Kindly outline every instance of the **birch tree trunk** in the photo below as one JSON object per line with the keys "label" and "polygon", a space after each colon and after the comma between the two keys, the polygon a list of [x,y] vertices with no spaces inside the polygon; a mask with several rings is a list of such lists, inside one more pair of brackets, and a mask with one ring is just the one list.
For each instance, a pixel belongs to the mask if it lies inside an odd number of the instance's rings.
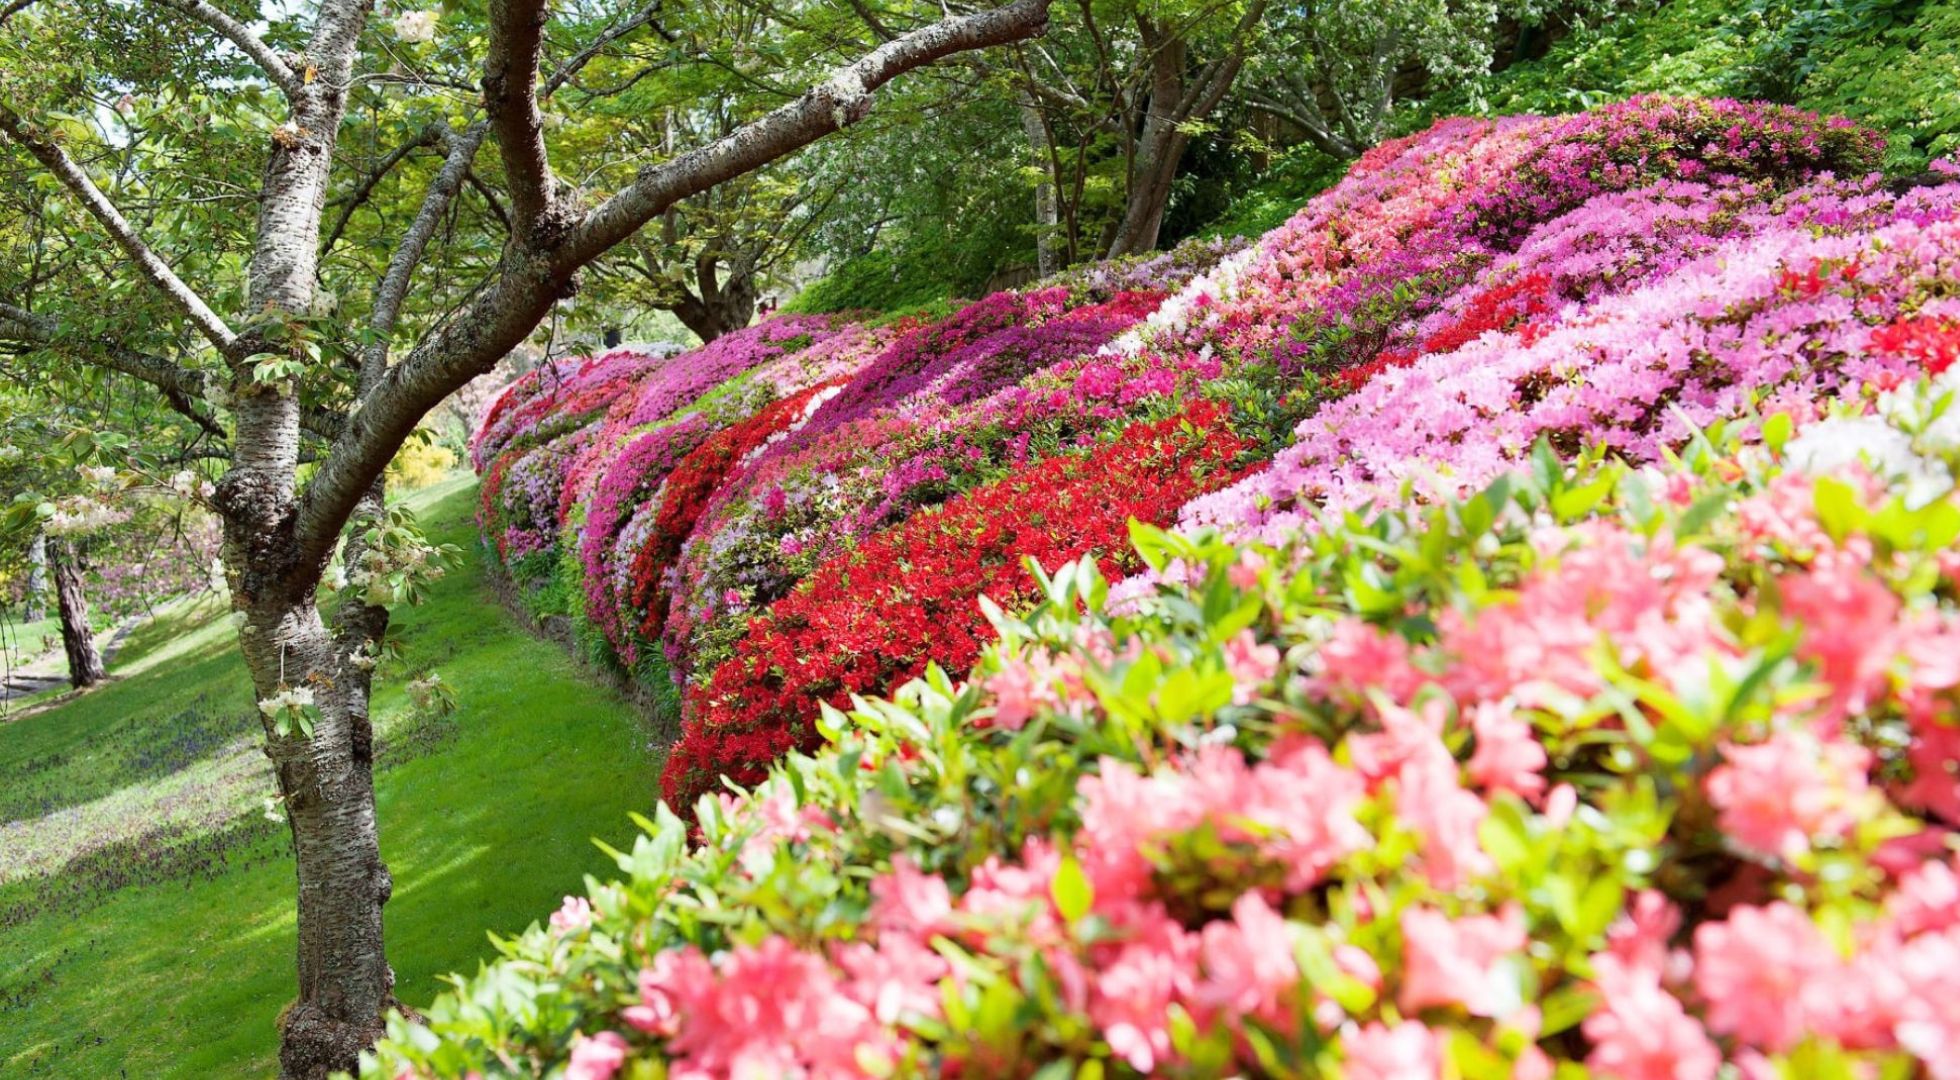
{"label": "birch tree trunk", "polygon": [[27,621],[35,621],[46,618],[47,565],[47,539],[45,533],[36,533],[30,545],[28,554],[29,566],[26,584],[24,616]]}
{"label": "birch tree trunk", "polygon": [[1044,179],[1037,184],[1034,191],[1037,263],[1038,275],[1046,277],[1062,269],[1063,257],[1061,238],[1058,232],[1059,218],[1057,191],[1051,175],[1051,144],[1043,117],[1031,99],[1024,94],[1020,109],[1024,133],[1029,141],[1034,167],[1042,171]]}

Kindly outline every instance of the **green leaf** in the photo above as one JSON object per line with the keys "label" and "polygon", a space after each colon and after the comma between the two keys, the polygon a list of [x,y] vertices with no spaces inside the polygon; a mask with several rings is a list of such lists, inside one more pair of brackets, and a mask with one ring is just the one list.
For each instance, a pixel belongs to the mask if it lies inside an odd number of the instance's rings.
{"label": "green leaf", "polygon": [[1079,862],[1073,855],[1065,855],[1060,862],[1051,885],[1051,896],[1063,917],[1071,923],[1078,921],[1089,912],[1093,904],[1093,888]]}

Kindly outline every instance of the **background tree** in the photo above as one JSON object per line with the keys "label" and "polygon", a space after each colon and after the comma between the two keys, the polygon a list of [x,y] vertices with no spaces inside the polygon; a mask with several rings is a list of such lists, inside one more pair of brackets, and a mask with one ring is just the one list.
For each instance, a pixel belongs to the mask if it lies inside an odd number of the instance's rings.
{"label": "background tree", "polygon": [[[388,623],[385,584],[426,559],[426,549],[385,510],[379,478],[395,452],[430,410],[526,339],[578,283],[579,273],[679,202],[762,167],[865,116],[876,90],[904,72],[959,52],[1023,39],[1043,29],[1048,0],[940,17],[866,51],[818,51],[783,72],[806,89],[716,140],[691,147],[640,147],[630,179],[608,190],[557,172],[547,132],[565,84],[648,13],[580,7],[562,38],[540,0],[498,0],[374,23],[363,0],[233,14],[204,0],[127,4],[49,0],[10,12],[0,38],[0,125],[9,187],[75,255],[29,302],[0,308],[6,337],[46,366],[82,361],[140,382],[193,424],[224,469],[211,501],[223,524],[222,560],[293,841],[298,880],[298,999],[282,1016],[282,1072],[310,1078],[350,1067],[379,1030],[394,984],[383,950],[382,909],[393,887],[378,850],[368,709],[372,658]],[[359,593],[323,613],[319,585],[345,536],[344,563],[367,577]],[[458,208],[467,189],[499,223],[500,235],[474,228]]]}

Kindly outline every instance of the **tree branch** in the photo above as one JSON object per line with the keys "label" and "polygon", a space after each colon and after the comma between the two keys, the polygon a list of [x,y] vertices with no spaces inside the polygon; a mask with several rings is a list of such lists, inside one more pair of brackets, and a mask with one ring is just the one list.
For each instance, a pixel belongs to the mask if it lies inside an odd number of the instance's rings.
{"label": "tree branch", "polygon": [[370,340],[362,359],[357,396],[364,395],[376,384],[387,365],[391,340],[415,270],[446,212],[464,184],[474,158],[486,134],[487,123],[479,121],[461,134],[451,134],[447,158],[427,191],[416,216],[394,252],[374,300],[369,328]]}
{"label": "tree branch", "polygon": [[[547,99],[577,74],[585,66],[611,44],[642,26],[650,24],[661,12],[662,0],[656,0],[626,20],[608,28],[589,46],[560,65],[547,81],[540,96]],[[655,30],[670,41],[673,37],[657,26]]]}
{"label": "tree branch", "polygon": [[32,5],[37,0],[9,0],[9,2],[0,5],[0,26],[2,26],[17,13]]}
{"label": "tree branch", "polygon": [[223,431],[205,410],[196,408],[194,402],[204,397],[210,381],[209,376],[155,355],[132,349],[107,339],[68,332],[57,320],[0,300],[0,337],[35,347],[58,351],[62,356],[130,376],[159,389],[170,406],[208,432],[222,437]]}
{"label": "tree branch", "polygon": [[[515,242],[494,285],[382,375],[316,472],[300,503],[296,530],[298,566],[324,560],[364,494],[420,420],[444,398],[490,368],[533,332],[558,298],[570,292],[576,271],[619,243],[673,203],[780,158],[865,115],[873,92],[899,75],[955,53],[1023,39],[1045,30],[1050,0],[1016,0],[1000,8],[944,20],[889,41],[798,98],[705,147],[644,170],[631,185],[588,214],[561,242],[542,250]],[[494,80],[486,76],[486,95]]]}
{"label": "tree branch", "polygon": [[508,214],[495,192],[479,177],[475,171],[471,169],[466,178],[468,183],[484,200],[492,216],[496,218],[508,235],[511,229],[511,222]]}
{"label": "tree branch", "polygon": [[1050,0],[1015,0],[1003,7],[949,19],[903,34],[835,73],[829,80],[717,141],[646,169],[629,185],[589,213],[566,242],[569,253],[579,266],[615,245],[677,201],[762,166],[864,117],[869,112],[875,91],[899,75],[955,53],[1021,40],[1045,30]]}
{"label": "tree branch", "polygon": [[248,27],[204,0],[155,0],[160,4],[214,31],[229,41],[256,63],[290,100],[302,93],[305,78],[292,69],[280,55]]}
{"label": "tree branch", "polygon": [[524,245],[540,238],[534,235],[550,214],[554,199],[554,183],[542,134],[542,119],[537,92],[545,11],[544,0],[491,0],[489,40],[482,83],[486,109],[503,158],[511,202],[514,241]]}
{"label": "tree branch", "polygon": [[381,180],[414,150],[435,145],[445,134],[446,128],[439,124],[431,124],[422,128],[409,139],[389,152],[363,179],[343,205],[321,248],[323,258],[336,244],[358,208],[366,203]]}
{"label": "tree branch", "polygon": [[133,227],[72,159],[56,144],[33,133],[9,107],[0,103],[0,132],[4,132],[50,170],[85,206],[136,265],[141,274],[181,310],[220,353],[229,353],[238,337],[228,325],[139,238]]}

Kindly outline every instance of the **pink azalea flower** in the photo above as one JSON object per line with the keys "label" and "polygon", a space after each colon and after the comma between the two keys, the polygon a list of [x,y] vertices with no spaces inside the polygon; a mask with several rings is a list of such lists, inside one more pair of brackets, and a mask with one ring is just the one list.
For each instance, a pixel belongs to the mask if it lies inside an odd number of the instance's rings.
{"label": "pink azalea flower", "polygon": [[1541,773],[1549,761],[1544,749],[1537,739],[1529,722],[1516,716],[1510,708],[1496,703],[1483,703],[1470,710],[1471,725],[1476,736],[1476,749],[1466,767],[1472,781],[1492,791],[1510,791],[1534,802],[1544,791],[1547,783]]}
{"label": "pink azalea flower", "polygon": [[1232,905],[1232,919],[1208,923],[1201,932],[1201,954],[1205,975],[1195,992],[1196,1000],[1236,1021],[1239,1017],[1253,1017],[1282,1030],[1292,1024],[1292,1013],[1284,1006],[1301,977],[1291,948],[1292,933],[1283,917],[1272,909],[1256,891],[1242,894]]}
{"label": "pink azalea flower", "polygon": [[950,925],[953,907],[950,891],[945,881],[937,876],[920,871],[909,857],[901,854],[893,858],[891,872],[874,880],[870,887],[873,899],[869,920],[881,932],[925,937],[941,932]]}
{"label": "pink azalea flower", "polygon": [[1272,679],[1280,666],[1280,650],[1272,645],[1260,644],[1251,630],[1245,629],[1226,642],[1224,648],[1226,668],[1234,683],[1233,698],[1235,704],[1246,704],[1255,698],[1260,688]]}
{"label": "pink azalea flower", "polygon": [[1724,748],[1725,763],[1712,771],[1705,782],[1710,798],[1720,812],[1719,823],[1723,831],[1740,844],[1762,854],[1795,859],[1807,851],[1814,839],[1844,836],[1875,809],[1875,803],[1866,781],[1873,760],[1869,751],[1853,743],[1834,738],[1820,739],[1806,732],[1779,731],[1757,745],[1731,745]]}
{"label": "pink azalea flower", "polygon": [[1671,967],[1670,942],[1680,928],[1682,919],[1679,909],[1657,890],[1647,889],[1635,894],[1626,911],[1607,930],[1609,952],[1625,971],[1654,975],[1658,980]]}
{"label": "pink azalea flower", "polygon": [[1122,946],[1111,961],[1098,965],[1089,1013],[1113,1052],[1144,1075],[1175,1058],[1169,1030],[1169,1006],[1190,993],[1198,940],[1158,911],[1148,930],[1136,940]]}
{"label": "pink azalea flower", "polygon": [[1365,1027],[1345,1029],[1342,1034],[1343,1080],[1439,1080],[1442,1067],[1442,1048],[1439,1036],[1418,1021],[1404,1021],[1391,1028],[1375,1021]]}
{"label": "pink azalea flower", "polygon": [[1737,906],[1724,922],[1703,923],[1694,935],[1695,985],[1707,1005],[1707,1025],[1716,1032],[1732,1035],[1750,1045],[1774,1053],[1792,1048],[1817,1026],[1816,1021],[1834,1014],[1832,998],[1844,967],[1823,934],[1803,911],[1781,901],[1763,907]]}
{"label": "pink azalea flower", "polygon": [[592,923],[593,911],[587,898],[568,896],[564,898],[561,908],[550,916],[550,925],[555,932],[562,935],[589,927]]}
{"label": "pink azalea flower", "polygon": [[591,1037],[581,1035],[575,1037],[564,1075],[566,1080],[610,1080],[627,1059],[630,1048],[623,1036],[611,1031],[603,1031]]}
{"label": "pink azalea flower", "polygon": [[1900,602],[1897,596],[1863,567],[1867,560],[1855,557],[1819,557],[1805,574],[1782,579],[1785,612],[1805,630],[1799,654],[1817,665],[1820,675],[1833,688],[1833,702],[1847,714],[1862,707],[1872,695],[1881,691],[1885,674],[1898,650],[1899,630],[1897,623]]}
{"label": "pink azalea flower", "polygon": [[1585,1063],[1600,1076],[1621,1080],[1714,1080],[1722,1063],[1720,1052],[1702,1028],[1659,983],[1658,972],[1629,966],[1615,955],[1594,956],[1595,980],[1602,997],[1601,1007],[1585,1019],[1582,1030],[1594,1046]]}
{"label": "pink azalea flower", "polygon": [[1427,1008],[1461,1005],[1475,1015],[1495,1018],[1507,1015],[1523,1006],[1517,974],[1506,962],[1524,949],[1527,938],[1522,910],[1515,904],[1507,905],[1499,915],[1476,915],[1453,920],[1437,910],[1421,907],[1406,908],[1401,915],[1404,972],[1399,1000],[1404,1011],[1414,1013]]}
{"label": "pink azalea flower", "polygon": [[1037,713],[1042,704],[1042,696],[1034,673],[1028,664],[1018,656],[1003,658],[999,671],[987,677],[982,685],[995,697],[993,724],[1010,731],[1018,731]]}

